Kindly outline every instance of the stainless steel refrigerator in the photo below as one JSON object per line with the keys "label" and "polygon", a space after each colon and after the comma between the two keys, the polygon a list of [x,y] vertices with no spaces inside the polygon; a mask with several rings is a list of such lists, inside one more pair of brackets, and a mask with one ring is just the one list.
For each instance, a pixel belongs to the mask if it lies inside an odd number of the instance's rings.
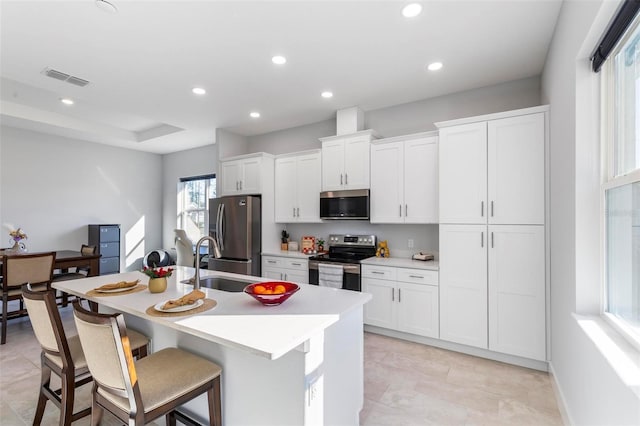
{"label": "stainless steel refrigerator", "polygon": [[218,259],[211,257],[208,262],[208,269],[257,276],[261,276],[261,263],[260,259],[261,243],[261,200],[259,196],[248,196],[228,196],[209,200],[209,235],[215,239],[219,245],[222,257]]}

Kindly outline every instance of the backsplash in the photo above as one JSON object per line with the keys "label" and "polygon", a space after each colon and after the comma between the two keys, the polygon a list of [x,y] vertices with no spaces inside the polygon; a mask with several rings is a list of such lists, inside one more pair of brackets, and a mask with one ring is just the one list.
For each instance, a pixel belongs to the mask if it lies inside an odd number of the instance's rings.
{"label": "backsplash", "polygon": [[[439,236],[439,228],[437,224],[419,225],[372,224],[364,221],[328,221],[320,224],[281,224],[282,228],[288,230],[290,237],[290,241],[300,241],[302,237],[309,235],[322,238],[326,241],[329,234],[358,234],[375,235],[378,241],[387,239],[392,257],[410,258],[412,254],[422,251],[432,253],[438,258]],[[408,240],[413,240],[413,248],[408,247]]]}

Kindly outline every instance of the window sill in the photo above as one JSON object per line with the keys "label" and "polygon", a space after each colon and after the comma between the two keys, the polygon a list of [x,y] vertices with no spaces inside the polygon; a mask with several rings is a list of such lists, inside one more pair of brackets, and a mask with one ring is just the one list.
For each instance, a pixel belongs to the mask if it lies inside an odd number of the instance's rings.
{"label": "window sill", "polygon": [[640,351],[632,345],[618,332],[600,316],[590,316],[573,314],[578,324],[600,352],[625,385],[640,399]]}

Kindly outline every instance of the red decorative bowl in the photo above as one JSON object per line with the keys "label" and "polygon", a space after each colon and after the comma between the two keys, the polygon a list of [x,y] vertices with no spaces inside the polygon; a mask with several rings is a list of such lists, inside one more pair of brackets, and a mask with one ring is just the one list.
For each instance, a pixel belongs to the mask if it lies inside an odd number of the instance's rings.
{"label": "red decorative bowl", "polygon": [[[244,288],[244,292],[250,295],[264,305],[269,306],[273,306],[281,304],[297,291],[299,290],[299,286],[295,283],[280,281],[272,281],[270,282],[255,283],[249,285]],[[274,294],[274,291],[282,290],[280,286],[284,287],[284,292]]]}

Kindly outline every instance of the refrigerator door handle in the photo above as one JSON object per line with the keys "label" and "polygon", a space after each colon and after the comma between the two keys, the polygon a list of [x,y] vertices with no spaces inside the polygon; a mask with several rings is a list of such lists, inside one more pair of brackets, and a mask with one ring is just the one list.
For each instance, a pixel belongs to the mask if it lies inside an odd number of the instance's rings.
{"label": "refrigerator door handle", "polygon": [[222,216],[221,211],[223,207],[223,204],[219,204],[218,207],[216,219],[216,233],[215,238],[221,250],[222,250],[221,235],[221,224]]}
{"label": "refrigerator door handle", "polygon": [[225,250],[224,243],[225,237],[224,232],[225,234],[224,226],[225,226],[224,222],[225,206],[224,204],[221,204],[220,225],[220,235],[218,236],[218,240],[220,247],[220,248],[223,252]]}

